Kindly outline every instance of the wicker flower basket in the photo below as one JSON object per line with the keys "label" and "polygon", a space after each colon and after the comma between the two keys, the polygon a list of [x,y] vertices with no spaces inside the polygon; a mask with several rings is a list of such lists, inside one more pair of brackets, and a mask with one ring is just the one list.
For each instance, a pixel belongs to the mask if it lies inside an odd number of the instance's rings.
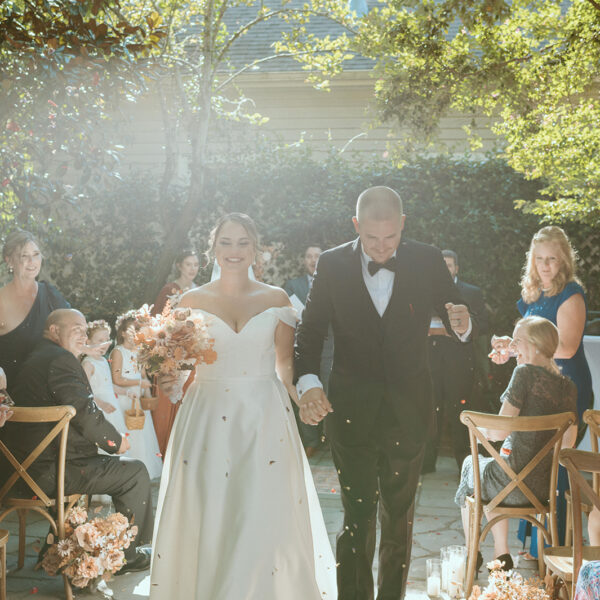
{"label": "wicker flower basket", "polygon": [[142,410],[155,410],[158,406],[159,400],[159,396],[153,396],[149,397],[141,397],[140,401]]}
{"label": "wicker flower basket", "polygon": [[142,409],[136,407],[136,398],[135,395],[132,399],[132,405],[131,409],[125,411],[125,422],[127,429],[132,430],[139,430],[143,429],[145,421],[145,415]]}

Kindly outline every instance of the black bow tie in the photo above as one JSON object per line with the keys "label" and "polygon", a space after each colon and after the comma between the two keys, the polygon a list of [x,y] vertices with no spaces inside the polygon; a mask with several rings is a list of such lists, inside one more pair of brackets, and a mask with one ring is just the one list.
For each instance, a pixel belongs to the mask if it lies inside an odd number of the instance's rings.
{"label": "black bow tie", "polygon": [[382,263],[378,263],[374,261],[369,261],[367,267],[369,272],[372,277],[382,268],[387,269],[395,273],[396,267],[396,258],[391,256],[386,262]]}

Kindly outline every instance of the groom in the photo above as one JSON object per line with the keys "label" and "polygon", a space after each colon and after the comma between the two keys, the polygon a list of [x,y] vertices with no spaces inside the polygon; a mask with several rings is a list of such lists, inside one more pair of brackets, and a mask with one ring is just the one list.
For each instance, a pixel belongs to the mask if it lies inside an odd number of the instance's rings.
{"label": "groom", "polygon": [[[466,342],[472,329],[469,312],[451,278],[440,251],[431,246],[401,238],[405,220],[400,196],[390,188],[381,186],[368,189],[359,195],[354,225],[359,238],[322,254],[297,336],[296,361],[301,419],[313,425],[327,416],[325,424],[339,478],[345,515],[343,527],[337,538],[338,600],[372,600],[374,596],[372,570],[376,533],[376,516],[379,502],[381,527],[377,600],[401,600],[404,596],[411,551],[414,502],[426,441],[433,428],[432,390],[427,355],[427,335],[432,313],[440,314],[447,329]],[[323,343],[331,322],[336,343],[327,399],[317,376]]]}

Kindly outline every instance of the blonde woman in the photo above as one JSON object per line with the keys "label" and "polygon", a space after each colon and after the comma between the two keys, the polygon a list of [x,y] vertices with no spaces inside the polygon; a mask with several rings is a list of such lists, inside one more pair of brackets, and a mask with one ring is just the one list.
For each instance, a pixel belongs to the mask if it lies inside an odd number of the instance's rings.
{"label": "blonde woman", "polygon": [[[584,411],[592,406],[592,386],[590,370],[584,353],[583,335],[587,314],[587,308],[584,290],[576,274],[576,253],[562,228],[549,226],[541,229],[534,235],[527,255],[521,282],[521,299],[516,303],[521,316],[537,315],[548,319],[558,327],[560,341],[553,358],[563,374],[570,378],[577,386],[577,413],[580,420]],[[562,544],[564,537],[566,507],[564,492],[568,487],[568,479],[565,468],[559,469],[557,508],[559,535]],[[504,351],[511,338],[505,337],[493,341],[494,352],[492,358],[496,363],[507,362],[509,355]],[[532,534],[531,559],[537,555],[537,537]],[[524,541],[526,524],[523,520],[518,536]]]}
{"label": "blonde woman", "polygon": [[[511,353],[516,357],[517,365],[507,388],[501,397],[502,406],[499,414],[503,416],[540,416],[575,411],[577,390],[573,382],[561,373],[553,357],[560,345],[558,328],[547,319],[537,316],[522,318],[516,325],[510,345]],[[486,437],[493,441],[504,440],[500,453],[517,474],[542,448],[552,436],[552,432],[506,432],[487,430]],[[494,459],[479,456],[482,496],[488,501],[495,497],[511,480]],[[461,507],[466,537],[468,534],[468,511],[464,504],[466,496],[473,494],[473,476],[472,457],[468,456],[463,463],[461,479],[454,501]],[[547,501],[551,456],[547,455],[537,466],[527,478],[527,485],[541,501]],[[508,520],[502,520],[492,528],[496,558],[503,562],[505,571],[513,568],[513,563],[508,546]],[[519,489],[515,489],[502,501],[505,506],[518,506],[530,502]],[[572,447],[575,441],[577,428],[575,424],[564,434],[563,447]],[[495,515],[492,511],[486,515],[490,521]],[[482,561],[479,557],[478,568]]]}

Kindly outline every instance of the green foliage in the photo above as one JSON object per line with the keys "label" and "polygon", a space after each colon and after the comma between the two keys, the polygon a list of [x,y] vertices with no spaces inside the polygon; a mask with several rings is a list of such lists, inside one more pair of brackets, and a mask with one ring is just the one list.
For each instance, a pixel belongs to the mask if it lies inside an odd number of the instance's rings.
{"label": "green foliage", "polygon": [[[380,122],[393,126],[400,141],[395,148],[399,161],[419,148],[435,143],[440,118],[452,111],[493,117],[494,131],[500,135],[507,163],[528,178],[542,181],[537,198],[521,204],[523,208],[550,221],[577,221],[594,225],[600,223],[600,103],[597,97],[597,78],[600,67],[600,4],[594,0],[575,0],[565,7],[553,0],[441,0],[431,1],[396,0],[376,5],[357,24],[341,9],[338,16],[348,31],[337,39],[335,51],[329,52],[332,40],[290,35],[282,46],[298,52],[317,48],[326,53],[315,59],[310,53],[298,56],[312,72],[313,79],[327,79],[342,69],[345,54],[354,52],[374,60],[376,101]],[[330,0],[329,6],[340,6],[335,0]]]}
{"label": "green foliage", "polygon": [[[206,250],[208,233],[221,213],[243,210],[255,218],[265,244],[283,244],[283,250],[267,273],[269,282],[279,285],[301,273],[300,256],[308,244],[321,244],[325,249],[355,238],[351,220],[358,194],[369,185],[386,184],[398,190],[404,199],[407,218],[405,236],[457,251],[463,280],[480,286],[493,313],[493,332],[509,333],[517,313],[515,303],[519,295],[518,280],[532,233],[539,228],[537,217],[514,211],[513,200],[517,197],[527,200],[535,198],[538,188],[495,157],[481,162],[443,157],[419,157],[400,170],[377,163],[350,163],[334,155],[319,161],[300,148],[255,148],[253,153],[241,151],[222,162],[214,161],[208,173],[207,201],[191,228],[189,238],[177,240],[177,248],[193,246],[200,252]],[[145,284],[154,274],[158,257],[186,195],[186,188],[171,188],[173,203],[166,206],[159,200],[156,181],[150,174],[116,183],[104,193],[79,204],[79,211],[60,211],[54,215],[55,230],[39,229],[47,259],[44,269],[73,303],[90,318],[109,318],[152,299],[144,295]],[[580,274],[587,288],[590,307],[600,308],[600,282],[593,270],[598,259],[593,253],[599,242],[597,232],[579,226],[566,229],[581,255]],[[202,271],[199,282],[207,281],[211,272],[209,267]]]}
{"label": "green foliage", "polygon": [[134,68],[136,56],[147,53],[164,33],[150,24],[140,27],[132,25],[120,15],[118,0],[69,0],[58,2],[47,0],[31,0],[27,2],[7,1],[0,3],[0,89],[3,97],[0,107],[0,210],[4,221],[15,219],[25,224],[34,213],[43,223],[50,219],[58,205],[73,206],[118,175],[118,146],[114,127],[110,125],[108,116],[120,98],[131,99],[143,88],[142,70]]}

